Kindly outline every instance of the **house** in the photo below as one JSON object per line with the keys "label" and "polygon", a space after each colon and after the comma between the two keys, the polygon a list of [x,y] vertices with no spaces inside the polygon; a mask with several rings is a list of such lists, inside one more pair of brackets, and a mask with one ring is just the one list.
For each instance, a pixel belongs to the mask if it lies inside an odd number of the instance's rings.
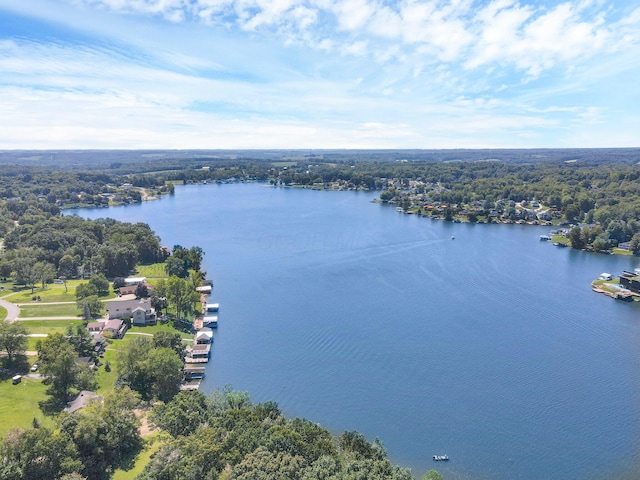
{"label": "house", "polygon": [[114,299],[106,303],[106,309],[108,313],[109,319],[128,317],[132,318],[132,323],[136,325],[152,325],[156,323],[156,317],[155,312],[151,306],[151,300],[147,298],[138,299],[133,296],[128,295]]}
{"label": "house", "polygon": [[124,286],[119,288],[119,295],[129,295],[133,294],[135,295],[137,288],[137,284],[135,285],[130,285]]}
{"label": "house", "polygon": [[156,325],[156,315],[149,309],[140,306],[135,308],[131,312],[132,325],[144,326],[147,325]]}
{"label": "house", "polygon": [[640,275],[628,271],[624,271],[620,276],[620,285],[636,293],[640,293]]}
{"label": "house", "polygon": [[102,332],[107,332],[111,334],[115,338],[122,338],[126,332],[127,328],[128,328],[126,323],[120,319],[113,319],[106,322]]}
{"label": "house", "polygon": [[125,279],[125,284],[126,286],[137,285],[141,283],[145,283],[146,281],[146,277],[128,277],[126,278]]}
{"label": "house", "polygon": [[92,333],[97,333],[101,332],[105,324],[104,322],[89,322],[86,327],[89,332]]}
{"label": "house", "polygon": [[613,277],[611,274],[604,272],[605,273],[601,273],[600,277],[599,277],[601,280],[610,281],[614,278]]}

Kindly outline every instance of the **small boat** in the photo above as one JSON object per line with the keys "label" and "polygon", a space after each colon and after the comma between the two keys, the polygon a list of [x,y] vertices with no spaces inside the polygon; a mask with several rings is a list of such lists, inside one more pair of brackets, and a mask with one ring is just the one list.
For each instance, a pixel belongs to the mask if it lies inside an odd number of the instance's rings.
{"label": "small boat", "polygon": [[449,459],[450,458],[446,455],[433,455],[433,457],[432,457],[434,461],[448,461]]}
{"label": "small boat", "polygon": [[547,241],[551,240],[551,237],[548,235],[540,235],[540,240],[543,241]]}
{"label": "small boat", "polygon": [[453,241],[455,238],[455,236],[452,235],[451,238]]}

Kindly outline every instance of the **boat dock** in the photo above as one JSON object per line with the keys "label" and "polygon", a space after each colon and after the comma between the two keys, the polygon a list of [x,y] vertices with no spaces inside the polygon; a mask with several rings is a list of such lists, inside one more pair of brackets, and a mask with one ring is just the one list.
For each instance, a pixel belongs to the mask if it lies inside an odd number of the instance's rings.
{"label": "boat dock", "polygon": [[186,354],[184,359],[185,363],[183,370],[184,377],[180,389],[183,390],[197,390],[201,382],[205,375],[206,365],[210,360],[210,355],[213,342],[213,332],[212,328],[217,328],[218,320],[219,303],[210,303],[210,296],[214,287],[210,281],[206,281],[202,286],[196,288],[196,292],[200,293],[200,298],[202,305],[202,314],[195,317],[192,325],[195,332],[193,344],[187,347]]}

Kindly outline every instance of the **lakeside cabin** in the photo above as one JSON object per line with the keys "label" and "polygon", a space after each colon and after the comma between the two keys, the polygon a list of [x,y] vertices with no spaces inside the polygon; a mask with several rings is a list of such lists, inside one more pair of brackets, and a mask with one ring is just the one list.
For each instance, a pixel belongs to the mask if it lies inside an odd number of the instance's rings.
{"label": "lakeside cabin", "polygon": [[609,273],[603,272],[602,274],[601,272],[599,279],[601,280],[610,281],[613,279],[613,275]]}

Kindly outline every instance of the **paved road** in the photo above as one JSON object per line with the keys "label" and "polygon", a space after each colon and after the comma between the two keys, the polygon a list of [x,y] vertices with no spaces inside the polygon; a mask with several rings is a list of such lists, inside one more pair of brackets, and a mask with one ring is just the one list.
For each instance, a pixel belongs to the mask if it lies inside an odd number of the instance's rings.
{"label": "paved road", "polygon": [[20,311],[19,307],[17,305],[7,301],[0,297],[0,305],[7,310],[7,314],[6,318],[9,322],[13,322],[18,318]]}

